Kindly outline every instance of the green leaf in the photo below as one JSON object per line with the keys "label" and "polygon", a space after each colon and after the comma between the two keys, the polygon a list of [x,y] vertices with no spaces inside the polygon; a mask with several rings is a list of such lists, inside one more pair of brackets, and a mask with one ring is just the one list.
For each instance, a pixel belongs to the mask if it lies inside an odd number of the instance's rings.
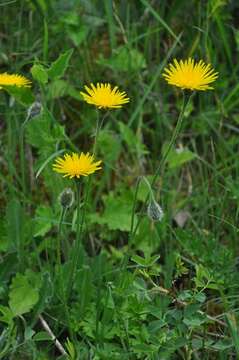
{"label": "green leaf", "polygon": [[4,86],[4,89],[12,96],[16,99],[16,101],[25,106],[29,106],[33,103],[35,99],[33,94],[30,88],[25,87],[9,86]]}
{"label": "green leaf", "polygon": [[146,262],[145,258],[141,257],[137,255],[133,255],[131,258],[132,261],[139,265],[145,267],[146,265],[147,267]]}
{"label": "green leaf", "polygon": [[[221,352],[227,349],[229,349],[233,347],[233,345],[230,339],[222,339],[224,340],[220,340],[209,346],[213,349],[217,350]],[[237,352],[237,356],[239,354],[238,350]]]}
{"label": "green leaf", "polygon": [[146,61],[142,53],[138,51],[139,50],[133,48],[129,49],[129,48],[125,46],[122,46],[117,49],[117,51],[108,59],[101,57],[98,61],[99,64],[111,67],[114,71],[132,72],[136,72],[141,70],[145,68],[146,66]]}
{"label": "green leaf", "polygon": [[[130,231],[131,225],[132,202],[133,202],[132,194],[128,192],[123,193],[120,195],[115,195],[112,191],[106,196],[104,197],[105,209],[102,215],[100,217],[98,214],[90,216],[92,222],[102,224],[106,224],[110,230]],[[135,216],[135,223],[137,220],[137,216]]]}
{"label": "green leaf", "polygon": [[53,216],[53,212],[51,208],[43,205],[40,205],[36,210],[35,220],[34,229],[34,236],[43,236],[51,229],[52,225]]}
{"label": "green leaf", "polygon": [[71,49],[60,55],[56,61],[54,61],[48,71],[48,74],[50,78],[54,80],[63,76],[69,64],[70,59],[73,53],[73,49]]}
{"label": "green leaf", "polygon": [[70,28],[70,26],[67,30],[67,34],[72,41],[75,46],[78,47],[87,37],[89,31],[89,27],[83,24],[79,24],[78,28]]}
{"label": "green leaf", "polygon": [[202,292],[197,293],[194,297],[195,299],[195,300],[201,303],[204,303],[206,300],[206,295]]}
{"label": "green leaf", "polygon": [[31,145],[37,148],[40,148],[45,146],[52,142],[51,132],[50,119],[44,111],[44,114],[42,114],[38,116],[32,121],[28,122],[26,126],[26,134],[27,142]]}
{"label": "green leaf", "polygon": [[29,341],[31,338],[32,340],[32,338],[35,333],[35,331],[29,327],[28,326],[25,328],[24,335],[24,339],[25,341]]}
{"label": "green leaf", "polygon": [[66,96],[69,96],[74,98],[77,100],[82,100],[82,98],[79,91],[76,89],[66,81],[61,79],[56,79],[51,82],[48,87],[48,98],[50,99],[54,99]]}
{"label": "green leaf", "polygon": [[74,345],[69,339],[68,337],[67,340],[65,344],[67,350],[70,357],[70,360],[75,360],[76,358],[76,352],[74,346]]}
{"label": "green leaf", "polygon": [[200,264],[198,265],[196,265],[196,277],[194,278],[195,284],[197,288],[202,288],[213,289],[218,290],[219,286],[218,285],[215,281],[212,274],[211,273],[207,268]]}
{"label": "green leaf", "polygon": [[8,247],[8,243],[7,230],[6,225],[7,225],[5,220],[7,220],[4,218],[0,220],[0,240],[1,238],[0,245],[0,252],[4,252],[7,251]]}
{"label": "green leaf", "polygon": [[39,149],[41,153],[45,153],[54,152],[56,147],[56,143],[60,141],[65,139],[64,127],[60,125],[55,121],[51,118],[50,114],[46,111],[45,111],[40,115],[33,119],[35,120],[27,123],[26,128],[26,138],[28,143],[35,147]]}
{"label": "green leaf", "polygon": [[133,132],[134,131],[122,122],[118,122],[120,131],[122,138],[126,143],[129,149],[132,153],[139,153],[142,155],[149,153],[145,146],[139,139],[137,135]]}
{"label": "green leaf", "polygon": [[51,336],[46,332],[45,331],[41,331],[37,333],[33,336],[33,340],[36,341],[48,341],[52,340]]}
{"label": "green leaf", "polygon": [[30,282],[27,274],[25,275],[18,273],[13,279],[10,287],[9,300],[9,306],[14,316],[18,316],[29,312],[38,301],[39,299],[39,295],[37,285],[33,286]]}
{"label": "green leaf", "polygon": [[157,333],[160,329],[166,325],[168,324],[164,321],[166,320],[159,319],[161,320],[155,320],[150,322],[148,327],[148,331],[152,334]]}
{"label": "green leaf", "polygon": [[105,163],[112,165],[116,162],[120,154],[121,149],[121,145],[119,139],[119,138],[115,133],[104,130],[99,133],[97,141],[100,152],[104,159]]}
{"label": "green leaf", "polygon": [[79,299],[78,304],[77,311],[80,316],[83,316],[86,312],[86,311],[89,306],[91,299],[93,291],[92,271],[91,270],[89,266],[84,266],[77,274],[77,276],[75,282],[75,286],[79,295]]}
{"label": "green leaf", "polygon": [[133,261],[139,265],[142,266],[146,267],[150,267],[154,265],[155,263],[160,257],[159,255],[153,255],[152,257],[148,256],[147,256],[144,258],[137,255],[133,255],[131,259]]}
{"label": "green leaf", "polygon": [[7,231],[8,245],[10,249],[19,249],[22,245],[24,242],[24,219],[23,210],[20,202],[17,198],[13,198],[8,202],[7,207],[6,215],[7,223]]}
{"label": "green leaf", "polygon": [[12,324],[13,320],[13,314],[11,310],[6,306],[0,305],[0,322],[2,322],[8,324],[10,326]]}
{"label": "green leaf", "polygon": [[192,317],[186,318],[183,319],[183,323],[188,326],[192,327],[196,327],[201,325],[207,321],[207,320],[206,316],[198,313],[196,315],[195,313]]}
{"label": "green leaf", "polygon": [[68,84],[66,81],[59,79],[55,80],[49,85],[49,92],[48,94],[51,99],[54,99],[62,97],[66,95],[67,94]]}
{"label": "green leaf", "polygon": [[[188,149],[187,148],[184,148],[180,149],[173,149],[169,152],[167,160],[168,166],[171,169],[179,168],[180,167],[186,163],[190,162],[191,161],[196,158],[197,158],[197,155]],[[165,143],[162,150],[162,153],[165,153],[166,149],[167,149],[168,143]]]}
{"label": "green leaf", "polygon": [[48,75],[47,71],[44,67],[43,65],[39,64],[34,64],[30,71],[31,71],[32,75],[35,80],[41,84],[46,84],[48,81]]}

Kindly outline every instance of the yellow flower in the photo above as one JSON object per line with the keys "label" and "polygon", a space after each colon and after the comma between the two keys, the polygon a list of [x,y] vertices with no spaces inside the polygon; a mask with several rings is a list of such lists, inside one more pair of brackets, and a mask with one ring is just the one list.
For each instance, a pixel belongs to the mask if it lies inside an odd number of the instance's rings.
{"label": "yellow flower", "polygon": [[169,84],[174,85],[183,89],[198,90],[206,90],[214,88],[208,85],[216,80],[219,74],[212,68],[211,64],[206,64],[201,60],[197,63],[194,62],[194,59],[190,58],[184,61],[180,60],[179,63],[175,58],[173,64],[169,64],[169,67],[164,69],[163,75],[166,80]]}
{"label": "yellow flower", "polygon": [[80,176],[87,176],[91,174],[100,169],[102,169],[100,165],[102,161],[100,161],[94,162],[94,156],[87,153],[86,154],[82,153],[80,155],[76,153],[72,153],[72,155],[67,154],[62,157],[58,157],[53,165],[53,170],[64,175],[63,177],[67,177],[69,176],[71,180],[73,177],[80,178]]}
{"label": "yellow flower", "polygon": [[28,79],[21,75],[15,74],[11,74],[3,73],[1,74],[0,75],[0,88],[2,88],[2,86],[9,86],[26,87],[30,87],[31,82]]}
{"label": "yellow flower", "polygon": [[91,88],[87,86],[85,86],[85,91],[86,89],[87,93],[81,92],[81,94],[86,102],[89,104],[95,105],[99,108],[121,108],[123,104],[127,103],[129,102],[129,98],[127,96],[126,92],[121,92],[119,91],[117,86],[116,86],[112,89],[110,84],[109,83],[103,84],[105,83],[97,83],[95,87],[95,85],[91,83]]}

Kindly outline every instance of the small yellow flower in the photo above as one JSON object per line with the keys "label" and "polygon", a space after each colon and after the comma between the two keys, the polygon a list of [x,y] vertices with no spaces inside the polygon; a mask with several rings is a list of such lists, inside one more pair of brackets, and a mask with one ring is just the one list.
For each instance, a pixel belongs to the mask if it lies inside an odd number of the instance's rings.
{"label": "small yellow flower", "polygon": [[163,76],[169,84],[174,85],[183,89],[198,90],[205,90],[212,89],[214,88],[208,85],[216,80],[219,74],[212,68],[211,64],[206,64],[201,60],[197,63],[194,62],[194,59],[190,58],[184,61],[180,60],[179,62],[174,58],[173,63],[169,64],[168,68],[165,68],[164,71]]}
{"label": "small yellow flower", "polygon": [[121,108],[123,104],[127,103],[129,102],[129,98],[127,96],[126,92],[121,92],[119,91],[117,85],[113,88],[110,87],[112,86],[108,83],[104,84],[105,83],[97,83],[95,87],[95,85],[91,83],[90,86],[92,87],[85,86],[85,91],[86,89],[87,93],[81,92],[81,94],[86,102],[89,104],[95,105],[99,108]]}
{"label": "small yellow flower", "polygon": [[0,73],[0,88],[2,88],[2,86],[9,86],[26,87],[30,87],[31,82],[28,79],[21,75],[15,74],[2,73],[1,75]]}
{"label": "small yellow flower", "polygon": [[87,176],[95,172],[96,171],[101,169],[100,165],[102,161],[100,161],[94,162],[94,156],[87,153],[86,154],[82,153],[80,155],[76,153],[72,153],[72,155],[67,154],[62,157],[58,157],[53,165],[53,170],[59,173],[65,174],[63,176],[63,177],[67,177],[69,176],[71,180],[73,177],[80,178],[80,176]]}

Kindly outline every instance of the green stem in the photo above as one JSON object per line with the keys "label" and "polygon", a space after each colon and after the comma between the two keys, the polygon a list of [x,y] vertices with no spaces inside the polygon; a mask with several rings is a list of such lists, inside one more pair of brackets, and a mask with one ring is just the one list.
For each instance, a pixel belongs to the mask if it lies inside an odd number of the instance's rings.
{"label": "green stem", "polygon": [[43,59],[45,63],[48,61],[48,45],[49,41],[48,36],[48,24],[46,18],[47,17],[44,17],[44,21],[43,25],[44,29],[43,48]]}
{"label": "green stem", "polygon": [[95,138],[93,148],[93,153],[94,157],[96,156],[97,152],[97,142],[99,133],[103,125],[104,121],[108,114],[108,112],[105,112],[105,113],[102,118],[100,122],[99,110],[98,112],[97,110],[97,121],[96,125]]}
{"label": "green stem", "polygon": [[60,294],[61,300],[63,304],[67,323],[71,340],[73,339],[73,335],[70,318],[69,310],[67,304],[67,299],[64,287],[64,281],[62,272],[61,255],[61,240],[62,226],[65,216],[67,209],[67,207],[62,207],[59,223],[57,241],[57,262],[59,274],[59,284]]}
{"label": "green stem", "polygon": [[19,137],[20,149],[20,163],[22,182],[22,188],[24,196],[25,198],[26,194],[26,182],[25,163],[25,159],[24,138],[25,126],[29,119],[29,116],[27,116],[24,122],[21,124]]}
{"label": "green stem", "polygon": [[[76,180],[76,197],[77,209],[76,230],[76,239],[72,250],[73,250],[72,260],[70,264],[69,275],[68,285],[66,294],[66,298],[68,299],[71,293],[72,288],[74,280],[76,268],[77,266],[79,256],[78,252],[80,251],[81,239],[81,235],[83,224],[83,215],[80,222],[80,185],[79,181]],[[85,203],[84,206],[85,208]]]}
{"label": "green stem", "polygon": [[[20,156],[20,160],[21,178],[21,182],[23,197],[23,204],[22,202],[24,214],[26,209],[27,193],[26,174],[26,170],[25,163],[26,165],[25,151],[24,134],[25,126],[29,119],[29,116],[27,116],[24,122],[21,124],[19,134],[19,138]],[[24,245],[25,244],[21,243],[18,250],[19,252],[20,268],[22,268],[24,261],[25,257],[24,250]]]}
{"label": "green stem", "polygon": [[128,248],[127,252],[124,256],[121,267],[121,272],[124,272],[127,266],[131,253],[131,245],[133,237],[134,231],[135,214],[137,199],[139,188],[140,183],[142,179],[142,177],[139,177],[137,180],[135,194],[134,192],[134,197],[132,210],[131,217],[131,224],[129,238],[128,244]]}
{"label": "green stem", "polygon": [[151,187],[153,187],[156,181],[161,170],[163,172],[166,161],[171,150],[176,141],[181,129],[185,111],[189,103],[192,96],[192,94],[189,95],[187,99],[186,98],[185,92],[183,92],[183,102],[182,106],[177,122],[176,126],[173,133],[172,137],[166,150],[161,160],[153,178],[151,183]]}
{"label": "green stem", "polygon": [[58,231],[57,242],[57,263],[60,270],[61,267],[61,237],[62,225],[66,212],[67,208],[63,207],[65,208],[62,207],[59,223]]}
{"label": "green stem", "polygon": [[96,155],[97,147],[97,141],[100,129],[99,126],[100,125],[99,120],[99,113],[97,110],[97,120],[96,127],[95,136],[93,148],[93,153],[94,157]]}
{"label": "green stem", "polygon": [[[185,111],[188,105],[193,94],[194,93],[191,94],[187,97],[185,93],[183,91],[183,102],[181,110],[178,118],[177,123],[170,141],[168,146],[156,170],[153,178],[150,185],[152,189],[154,187],[161,170],[163,175],[165,165],[169,154],[176,141],[181,129]],[[131,243],[134,237],[141,222],[143,217],[142,217],[144,210],[145,206],[148,202],[150,195],[150,190],[145,201],[141,209],[138,221],[133,232],[133,234],[130,234],[130,239]]]}
{"label": "green stem", "polygon": [[[87,183],[81,217],[80,216],[80,186],[78,180],[76,183],[76,192],[77,212],[76,239],[73,250],[72,261],[69,272],[69,278],[67,291],[66,295],[68,300],[71,293],[74,280],[78,264],[80,254],[83,255],[82,236],[83,226],[85,221],[86,209],[91,191],[91,177],[89,177]],[[97,141],[99,132],[102,126],[104,120],[107,114],[106,111],[100,123],[99,119],[99,115],[97,115],[97,123],[96,128],[95,139],[93,149],[93,155],[96,156],[97,146]]]}
{"label": "green stem", "polygon": [[133,205],[132,209],[131,218],[131,225],[129,237],[128,246],[129,247],[127,253],[124,257],[121,269],[124,270],[125,270],[129,260],[131,252],[131,246],[134,234],[134,230],[135,214],[137,199],[139,188],[139,186],[142,180],[145,182],[148,187],[149,191],[149,195],[148,196],[152,198],[150,199],[154,199],[154,195],[150,184],[147,179],[143,176],[137,179],[136,188],[134,195]]}

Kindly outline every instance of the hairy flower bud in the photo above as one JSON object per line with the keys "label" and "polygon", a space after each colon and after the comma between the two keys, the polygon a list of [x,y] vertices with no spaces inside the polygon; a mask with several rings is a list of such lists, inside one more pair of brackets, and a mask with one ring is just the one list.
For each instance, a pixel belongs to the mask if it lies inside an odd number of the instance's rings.
{"label": "hairy flower bud", "polygon": [[150,219],[154,221],[161,221],[164,215],[163,211],[159,204],[153,199],[152,198],[148,206],[147,210],[147,214]]}
{"label": "hairy flower bud", "polygon": [[35,103],[34,101],[30,107],[29,107],[27,111],[27,115],[29,119],[34,117],[40,114],[41,110],[42,110],[42,106],[41,102],[37,101],[35,101]]}
{"label": "hairy flower bud", "polygon": [[59,197],[59,201],[62,207],[65,208],[69,208],[73,205],[74,201],[74,193],[71,188],[65,188],[62,192]]}

